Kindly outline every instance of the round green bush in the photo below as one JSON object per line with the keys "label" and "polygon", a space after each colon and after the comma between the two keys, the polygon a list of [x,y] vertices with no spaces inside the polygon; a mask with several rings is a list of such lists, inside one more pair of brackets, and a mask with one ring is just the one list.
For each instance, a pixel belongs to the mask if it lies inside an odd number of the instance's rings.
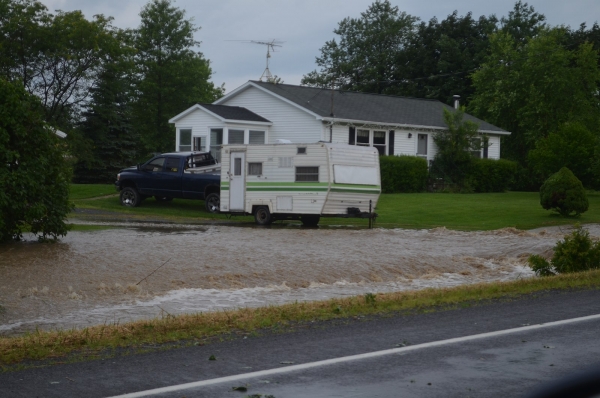
{"label": "round green bush", "polygon": [[550,176],[544,183],[540,189],[540,203],[544,209],[556,211],[563,216],[568,216],[573,215],[578,216],[588,210],[589,204],[584,188],[580,180],[567,168],[563,167],[556,173]]}

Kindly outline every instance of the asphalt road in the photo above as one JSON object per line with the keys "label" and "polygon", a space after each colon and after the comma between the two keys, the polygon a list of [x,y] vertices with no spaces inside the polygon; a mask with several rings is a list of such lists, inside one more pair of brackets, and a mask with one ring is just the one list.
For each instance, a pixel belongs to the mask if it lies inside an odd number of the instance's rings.
{"label": "asphalt road", "polygon": [[[586,369],[600,361],[600,320],[589,320],[528,330],[528,326],[600,314],[600,290],[543,293],[509,301],[499,301],[456,309],[409,315],[355,319],[348,321],[321,322],[298,326],[293,332],[277,333],[271,332],[203,345],[108,359],[50,366],[0,374],[0,397],[106,397],[272,369],[284,369],[281,373],[256,376],[241,376],[234,380],[147,396],[174,397],[244,397],[256,394],[271,395],[276,398],[291,397],[488,397],[526,396],[533,389],[576,371]],[[368,358],[362,358],[288,372],[285,368],[325,360],[398,348],[404,345],[413,350]],[[521,327],[517,332],[427,347],[428,343]],[[232,387],[246,387],[247,391],[234,391]],[[217,360],[208,360],[212,354]]]}

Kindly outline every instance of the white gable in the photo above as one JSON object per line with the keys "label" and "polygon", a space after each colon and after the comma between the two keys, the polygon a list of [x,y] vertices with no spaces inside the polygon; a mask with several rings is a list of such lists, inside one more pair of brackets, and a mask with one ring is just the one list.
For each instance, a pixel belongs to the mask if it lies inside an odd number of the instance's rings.
{"label": "white gable", "polygon": [[323,126],[321,121],[317,119],[316,115],[306,111],[296,105],[279,98],[263,90],[252,85],[247,85],[244,90],[240,90],[227,96],[216,102],[220,105],[237,106],[243,107],[269,120],[273,123],[269,131],[269,142],[272,143],[279,139],[287,139],[293,142],[299,142],[308,143],[323,140]]}

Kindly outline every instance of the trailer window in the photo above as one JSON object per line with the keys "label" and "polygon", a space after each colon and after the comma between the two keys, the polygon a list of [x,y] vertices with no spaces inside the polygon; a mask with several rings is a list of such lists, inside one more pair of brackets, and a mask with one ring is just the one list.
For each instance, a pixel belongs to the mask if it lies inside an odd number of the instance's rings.
{"label": "trailer window", "polygon": [[316,167],[296,167],[295,182],[319,182],[319,166]]}
{"label": "trailer window", "polygon": [[248,175],[253,175],[258,176],[262,175],[262,163],[248,163]]}

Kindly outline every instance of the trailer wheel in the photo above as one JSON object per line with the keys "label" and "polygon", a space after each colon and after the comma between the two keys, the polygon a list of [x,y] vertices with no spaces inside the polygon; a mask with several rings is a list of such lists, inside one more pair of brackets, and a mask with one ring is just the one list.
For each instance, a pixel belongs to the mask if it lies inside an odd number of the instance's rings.
{"label": "trailer wheel", "polygon": [[220,198],[219,194],[215,193],[210,193],[205,199],[205,207],[208,212],[211,213],[215,214],[219,212],[220,208]]}
{"label": "trailer wheel", "polygon": [[320,220],[320,215],[302,215],[300,219],[303,225],[306,226],[313,226],[311,227],[317,226]]}
{"label": "trailer wheel", "polygon": [[126,187],[121,191],[120,198],[121,203],[123,206],[134,207],[139,206],[142,200],[141,196],[135,188],[131,187]]}
{"label": "trailer wheel", "polygon": [[269,225],[273,220],[270,212],[267,206],[258,206],[254,214],[255,218],[255,222],[259,225]]}

